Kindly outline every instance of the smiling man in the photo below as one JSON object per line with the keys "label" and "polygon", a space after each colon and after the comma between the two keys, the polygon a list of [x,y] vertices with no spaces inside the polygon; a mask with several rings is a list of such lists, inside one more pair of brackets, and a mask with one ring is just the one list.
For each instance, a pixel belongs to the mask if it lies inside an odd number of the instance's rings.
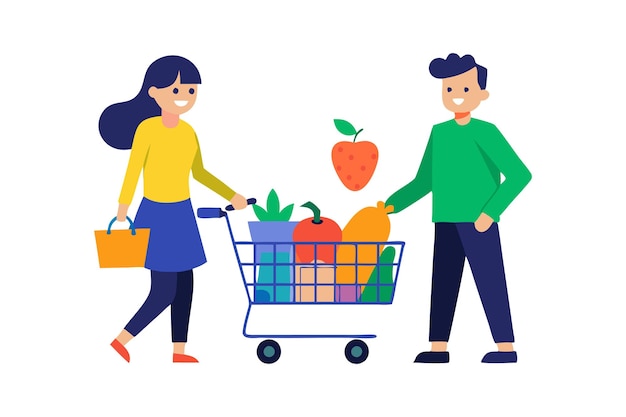
{"label": "smiling man", "polygon": [[444,107],[454,113],[454,119],[433,126],[422,160],[415,178],[390,196],[385,203],[394,207],[394,213],[399,213],[432,191],[432,219],[435,225],[429,338],[431,350],[420,353],[414,362],[437,363],[449,362],[448,343],[465,261],[469,263],[497,350],[486,354],[481,361],[491,363],[517,362],[517,354],[513,347],[514,338],[498,228],[499,217],[532,178],[530,173],[495,125],[471,117],[471,112],[490,96],[486,88],[487,70],[476,63],[471,55],[450,54],[446,59],[436,58],[430,64],[430,74],[442,81],[442,96]]}

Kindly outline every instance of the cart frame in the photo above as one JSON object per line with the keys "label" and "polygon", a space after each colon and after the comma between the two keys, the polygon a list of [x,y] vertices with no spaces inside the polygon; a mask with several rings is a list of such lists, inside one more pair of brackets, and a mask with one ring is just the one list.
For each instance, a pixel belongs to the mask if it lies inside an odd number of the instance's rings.
{"label": "cart frame", "polygon": [[[258,345],[257,356],[264,363],[274,363],[279,359],[281,351],[280,346],[274,339],[335,338],[353,339],[345,346],[345,356],[352,363],[361,363],[367,359],[369,350],[366,343],[362,339],[371,339],[377,336],[371,333],[301,333],[297,334],[271,333],[248,333],[248,325],[253,305],[346,305],[350,304],[367,305],[392,304],[394,297],[405,241],[369,242],[275,242],[237,241],[234,236],[227,211],[232,211],[234,207],[230,205],[224,210],[217,208],[197,208],[198,218],[216,218],[225,217],[229,234],[242,280],[248,297],[248,305],[244,320],[242,334],[247,338],[265,339]],[[354,246],[355,263],[337,263],[335,254],[335,263],[328,264],[315,261],[311,263],[302,263],[293,261],[293,254],[296,245],[313,245],[315,253],[317,244],[340,246],[345,245]],[[355,291],[355,299],[338,300],[338,290],[345,285],[336,282],[336,268],[342,267],[358,269],[365,266],[377,271],[375,282],[360,283],[356,274],[354,283],[350,283],[344,286]],[[376,245],[377,261],[370,263],[359,263],[358,248],[369,245]],[[310,283],[298,282],[294,280],[298,267],[313,268],[314,280]],[[335,270],[333,282],[318,282],[318,267],[330,267]],[[376,301],[361,301],[359,295],[364,286],[373,286],[376,291]],[[293,294],[299,288],[311,288],[313,292],[313,300],[306,301],[296,300]],[[259,262],[256,249],[260,247],[272,247],[272,262]],[[292,255],[287,262],[277,261],[277,246],[290,246]],[[319,288],[332,288],[336,298],[330,301],[317,300]],[[393,247],[395,250],[393,262],[380,262],[382,247]],[[287,283],[276,282],[278,268],[290,270],[291,278]],[[259,282],[259,273],[262,268],[270,268],[274,279],[269,282]],[[273,288],[273,296],[268,299],[257,299],[257,288]],[[381,268],[391,268],[392,283],[381,283]],[[242,259],[239,248],[252,247],[252,260]],[[290,290],[289,300],[278,300],[277,293],[278,289]],[[248,204],[254,204],[257,200],[249,199]],[[387,290],[384,299],[381,294],[383,289]],[[391,273],[387,269],[387,276]]]}

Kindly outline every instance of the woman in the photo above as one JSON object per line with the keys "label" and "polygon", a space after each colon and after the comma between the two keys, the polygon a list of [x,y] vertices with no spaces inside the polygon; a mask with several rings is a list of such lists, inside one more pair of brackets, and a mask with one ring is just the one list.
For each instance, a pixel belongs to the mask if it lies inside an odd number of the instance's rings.
{"label": "woman", "polygon": [[206,259],[190,199],[189,172],[198,181],[230,202],[236,210],[247,206],[246,198],[238,194],[204,168],[196,134],[190,125],[180,119],[180,115],[191,109],[196,100],[198,84],[202,81],[195,65],[181,56],[164,56],[148,66],[140,93],[130,101],[114,104],[105,109],[99,120],[100,134],[107,144],[118,149],[131,149],[128,166],[120,194],[117,221],[124,222],[140,176],[143,170],[143,198],[137,211],[135,222],[136,228],[151,228],[145,266],[151,273],[151,289],[144,303],[110,345],[129,363],[130,357],[125,345],[170,305],[174,362],[199,362],[193,357],[185,353],[193,289],[193,269],[205,263]]}

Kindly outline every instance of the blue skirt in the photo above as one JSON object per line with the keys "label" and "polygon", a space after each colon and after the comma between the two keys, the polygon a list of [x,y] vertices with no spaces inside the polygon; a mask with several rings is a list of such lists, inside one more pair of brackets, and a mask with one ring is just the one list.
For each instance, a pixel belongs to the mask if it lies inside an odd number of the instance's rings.
{"label": "blue skirt", "polygon": [[138,209],[135,220],[135,228],[150,228],[150,233],[145,268],[152,270],[164,272],[178,272],[187,271],[206,263],[206,259],[193,208],[189,199],[180,202],[170,203],[160,203],[152,201],[144,197]]}

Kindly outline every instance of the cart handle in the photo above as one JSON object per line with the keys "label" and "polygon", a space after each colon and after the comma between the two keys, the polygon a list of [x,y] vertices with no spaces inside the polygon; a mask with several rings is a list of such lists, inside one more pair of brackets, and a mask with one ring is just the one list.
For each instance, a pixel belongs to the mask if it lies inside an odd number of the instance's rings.
{"label": "cart handle", "polygon": [[[197,208],[197,216],[200,218],[218,218],[223,217],[227,215],[226,211],[233,211],[234,209],[233,205],[229,205],[225,207],[225,211],[218,207],[216,208],[211,207],[201,208]],[[246,200],[248,204],[255,204],[257,200],[254,198],[250,198]]]}
{"label": "cart handle", "polygon": [[[257,202],[256,198],[250,198],[248,199],[247,200],[247,204],[250,205],[254,204]],[[225,210],[229,211],[233,211],[234,209],[235,208],[231,205],[227,205],[225,208]]]}

